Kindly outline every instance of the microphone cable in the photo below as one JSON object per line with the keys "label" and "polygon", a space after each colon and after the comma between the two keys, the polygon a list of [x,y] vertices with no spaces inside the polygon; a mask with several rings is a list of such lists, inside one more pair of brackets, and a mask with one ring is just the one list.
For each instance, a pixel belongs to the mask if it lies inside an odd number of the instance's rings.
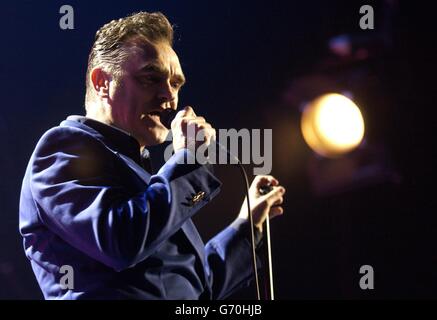
{"label": "microphone cable", "polygon": [[[215,144],[222,150],[226,152],[230,157],[232,157],[238,166],[245,182],[246,204],[247,202],[248,215],[250,227],[250,233],[252,257],[252,264],[255,281],[257,300],[261,300],[259,281],[259,277],[256,256],[255,233],[254,228],[253,217],[251,213],[251,208],[249,196],[249,190],[250,188],[248,179],[247,174],[239,158],[234,155],[230,153],[230,151],[218,142],[214,140]],[[176,110],[170,108],[163,110],[160,114],[160,121],[167,129],[171,130],[171,123],[175,116],[177,112]],[[261,191],[260,189],[261,194],[269,192],[271,190],[271,186],[265,186]],[[272,281],[271,270],[271,259],[269,259],[270,281]],[[269,230],[267,230],[267,241],[270,246],[270,235]],[[271,296],[273,299],[273,286],[272,282],[270,284]],[[269,217],[267,217],[267,229],[269,228],[268,221]],[[269,250],[270,253],[270,247]]]}

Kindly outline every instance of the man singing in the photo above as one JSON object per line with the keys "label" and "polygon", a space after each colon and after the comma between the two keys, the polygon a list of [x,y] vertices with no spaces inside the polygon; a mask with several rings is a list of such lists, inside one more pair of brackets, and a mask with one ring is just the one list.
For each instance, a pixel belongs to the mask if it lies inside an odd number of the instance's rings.
{"label": "man singing", "polygon": [[[160,114],[164,109],[177,109],[179,91],[186,81],[177,56],[172,48],[173,30],[164,14],[141,12],[107,23],[97,33],[89,57],[86,79],[85,116],[71,116],[44,134],[38,142],[29,162],[23,182],[20,203],[20,231],[23,237],[25,252],[30,261],[37,280],[46,299],[222,299],[250,282],[252,276],[250,237],[247,210],[244,204],[237,219],[205,245],[190,218],[218,193],[221,184],[207,166],[180,160],[195,157],[189,146],[209,145],[215,136],[215,129],[189,106],[178,112],[171,124],[174,153],[155,175],[150,171],[146,147],[163,143],[170,131],[160,122]],[[256,176],[250,188],[253,221],[259,243],[263,221],[283,213],[281,205],[285,190],[273,176]],[[74,273],[74,281],[67,286],[61,282],[63,266],[69,266]],[[186,133],[190,130],[205,132],[203,141],[195,141]],[[261,195],[257,190],[268,183],[274,187],[267,195]]]}

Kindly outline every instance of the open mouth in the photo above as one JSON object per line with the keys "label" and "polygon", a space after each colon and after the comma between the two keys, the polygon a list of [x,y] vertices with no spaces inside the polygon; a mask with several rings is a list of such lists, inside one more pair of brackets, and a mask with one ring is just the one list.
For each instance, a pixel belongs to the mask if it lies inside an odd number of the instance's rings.
{"label": "open mouth", "polygon": [[160,126],[164,126],[163,125],[161,122],[161,118],[162,112],[166,109],[156,109],[158,110],[153,110],[149,112],[145,113],[141,115],[141,119],[144,120],[147,118],[151,120]]}
{"label": "open mouth", "polygon": [[145,113],[141,114],[141,119],[143,119],[147,117],[151,117],[152,118],[160,120],[159,119],[163,110],[160,109],[158,110],[159,109],[155,110]]}
{"label": "open mouth", "polygon": [[157,110],[149,112],[146,114],[153,116],[160,116],[163,110]]}

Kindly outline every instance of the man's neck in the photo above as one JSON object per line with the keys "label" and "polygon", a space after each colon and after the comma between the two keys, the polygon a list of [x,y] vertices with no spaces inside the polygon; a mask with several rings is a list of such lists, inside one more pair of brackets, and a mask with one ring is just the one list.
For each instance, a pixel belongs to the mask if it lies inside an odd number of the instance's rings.
{"label": "man's neck", "polygon": [[108,108],[104,106],[100,105],[93,105],[91,106],[87,106],[86,111],[87,109],[86,116],[86,117],[106,124],[109,125],[113,125],[113,121]]}
{"label": "man's neck", "polygon": [[[114,122],[110,113],[110,107],[107,107],[103,105],[97,104],[93,104],[86,108],[87,112],[86,113],[86,117],[103,123],[111,126],[115,127],[120,130],[131,136],[133,136],[132,134],[114,124]],[[143,151],[145,147],[145,145],[141,145],[141,151]]]}

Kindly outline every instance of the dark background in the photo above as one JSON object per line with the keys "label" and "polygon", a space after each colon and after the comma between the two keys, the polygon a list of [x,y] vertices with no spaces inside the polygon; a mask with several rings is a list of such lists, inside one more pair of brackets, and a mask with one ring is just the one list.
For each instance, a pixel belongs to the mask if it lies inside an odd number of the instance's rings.
{"label": "dark background", "polygon": [[[338,299],[437,298],[435,237],[436,229],[433,160],[435,121],[433,117],[435,102],[433,98],[435,31],[424,7],[400,6],[397,1],[175,1],[70,1],[45,3],[33,1],[6,1],[1,4],[0,103],[0,202],[1,206],[0,239],[0,299],[41,299],[42,295],[24,253],[18,229],[18,207],[20,187],[25,168],[34,146],[43,132],[71,114],[83,114],[84,82],[88,54],[96,31],[104,23],[137,11],[163,11],[177,27],[175,47],[188,81],[181,94],[181,105],[189,104],[218,128],[273,128],[273,173],[287,189],[285,215],[271,222],[276,293],[278,299]],[[342,159],[330,160],[315,156],[304,142],[299,127],[300,107],[306,101],[326,91],[349,92],[361,108],[366,122],[365,142],[360,148]],[[205,241],[234,219],[243,198],[243,182],[236,167],[219,165],[215,170],[223,183],[222,193],[194,218]],[[329,51],[329,39],[342,34],[350,34],[353,40],[352,53],[342,59]],[[359,29],[359,7],[371,3],[375,11],[375,30]],[[59,8],[64,4],[72,5],[75,11],[75,30],[61,30]],[[361,290],[359,286],[361,265],[371,265],[375,272],[375,290]],[[232,298],[254,298],[253,287],[237,294]],[[339,182],[334,177],[347,177]]]}

